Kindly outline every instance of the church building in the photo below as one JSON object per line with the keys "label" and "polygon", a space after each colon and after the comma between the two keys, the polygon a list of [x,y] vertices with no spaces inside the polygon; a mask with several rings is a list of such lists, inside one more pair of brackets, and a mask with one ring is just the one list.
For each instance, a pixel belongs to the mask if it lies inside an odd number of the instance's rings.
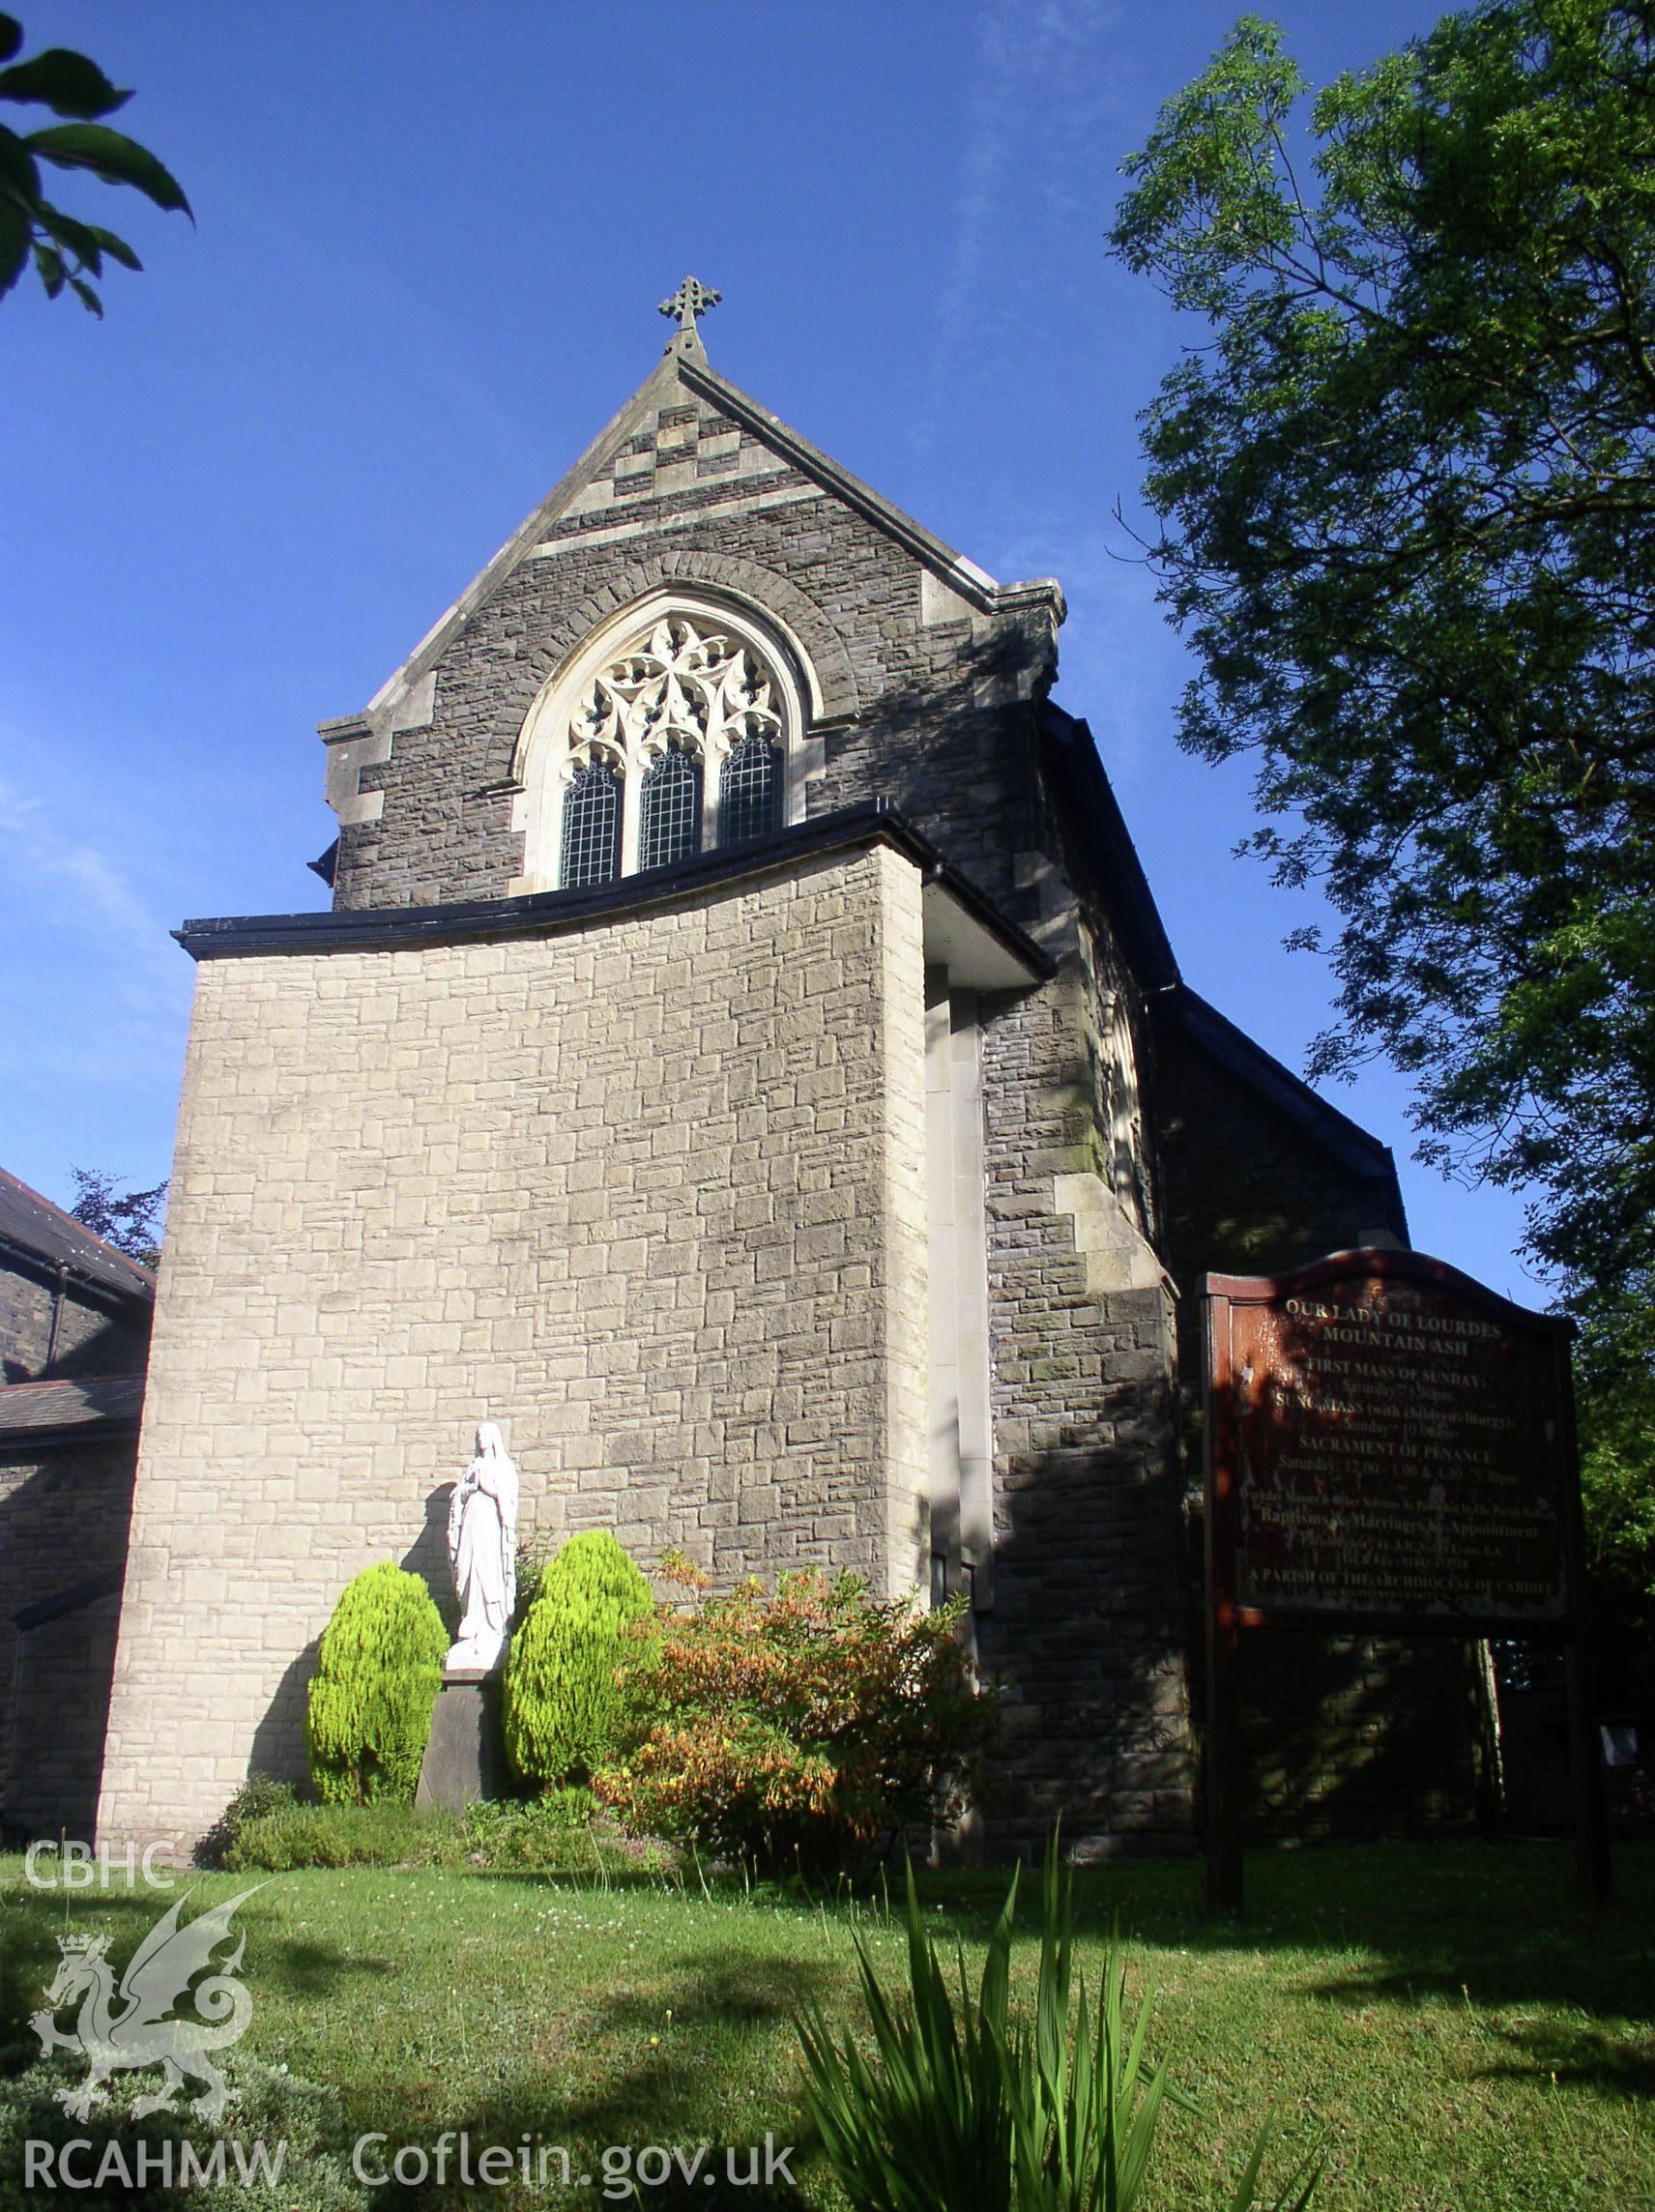
{"label": "church building", "polygon": [[445,1603],[447,1499],[479,1419],[498,1423],[522,1474],[522,1530],[611,1529],[645,1569],[676,1544],[723,1584],[812,1563],[860,1570],[879,1593],[965,1594],[981,1669],[1003,1692],[1007,1742],[987,1825],[1009,1848],[1062,1823],[1079,1854],[1188,1848],[1196,1816],[1200,1615],[1189,1431],[1194,1291],[1204,1270],[1287,1266],[1351,1243],[1407,1239],[1392,1156],[1184,984],[1087,726],[1049,702],[1065,601],[1057,581],[997,582],[713,370],[697,321],[716,298],[689,279],[667,306],[678,325],[659,365],[363,712],[320,725],[338,842],[323,859],[331,911],[191,921],[177,933],[197,975],[130,1534],[99,1819],[107,1837],[198,1837],[249,1771],[304,1776],[303,1703],[320,1635],[350,1578],[386,1557],[424,1572]]}

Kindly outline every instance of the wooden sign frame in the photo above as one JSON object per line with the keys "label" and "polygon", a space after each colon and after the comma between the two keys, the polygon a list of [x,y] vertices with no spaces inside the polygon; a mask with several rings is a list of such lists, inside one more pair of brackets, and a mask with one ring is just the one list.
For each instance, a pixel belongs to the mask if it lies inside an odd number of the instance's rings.
{"label": "wooden sign frame", "polygon": [[[1207,1676],[1206,1824],[1207,1905],[1212,1911],[1238,1915],[1242,1908],[1240,1697],[1243,1634],[1305,1632],[1419,1637],[1532,1637],[1561,1643],[1565,1655],[1579,1885],[1583,1896],[1607,1903],[1611,1883],[1583,1617],[1583,1539],[1570,1355],[1573,1324],[1515,1305],[1443,1262],[1407,1250],[1372,1248],[1339,1252],[1273,1277],[1208,1274],[1203,1278]],[[1545,1615],[1497,1608],[1488,1612],[1352,1608],[1316,1602],[1270,1607],[1243,1601],[1239,1588],[1241,1494],[1246,1469],[1234,1351],[1234,1319],[1238,1309],[1287,1309],[1287,1300],[1375,1278],[1422,1285],[1469,1308],[1509,1334],[1533,1341],[1537,1359],[1549,1362],[1558,1433],[1551,1447],[1560,1513],[1559,1603]]]}

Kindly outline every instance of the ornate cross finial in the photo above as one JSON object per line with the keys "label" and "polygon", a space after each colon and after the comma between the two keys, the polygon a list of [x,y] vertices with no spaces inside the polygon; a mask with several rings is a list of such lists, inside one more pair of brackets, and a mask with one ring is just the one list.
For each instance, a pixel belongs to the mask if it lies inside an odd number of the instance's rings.
{"label": "ornate cross finial", "polygon": [[679,330],[672,344],[686,336],[695,341],[700,341],[696,322],[699,316],[719,304],[721,296],[717,290],[704,286],[692,276],[687,276],[676,292],[659,304],[659,313],[679,320]]}

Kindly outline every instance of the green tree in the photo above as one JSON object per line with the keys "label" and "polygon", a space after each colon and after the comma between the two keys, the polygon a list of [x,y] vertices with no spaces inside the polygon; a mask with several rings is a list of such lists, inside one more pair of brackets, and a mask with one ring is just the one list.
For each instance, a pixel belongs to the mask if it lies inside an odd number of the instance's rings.
{"label": "green tree", "polygon": [[600,1528],[572,1536],[539,1575],[533,1599],[509,1642],[505,1686],[505,1730],[508,1756],[517,1772],[545,1790],[585,1787],[611,1750],[623,1713],[617,1672],[627,1651],[630,1625],[651,1615],[654,1605],[648,1582],[612,1534]]}
{"label": "green tree", "polygon": [[1655,15],[1620,0],[1511,0],[1446,16],[1430,34],[1319,94],[1306,147],[1293,123],[1306,85],[1272,25],[1246,16],[1205,73],[1164,108],[1117,214],[1113,248],[1211,329],[1168,375],[1144,423],[1161,595],[1197,655],[1180,732],[1186,748],[1215,761],[1252,754],[1263,825],[1247,840],[1290,886],[1320,879],[1337,914],[1337,1023],[1315,1048],[1312,1072],[1339,1072],[1378,1049],[1414,1078],[1423,1152],[1444,1166],[1530,1190],[1529,1246],[1583,1313],[1615,1315],[1613,1334],[1648,1376],[1655,1338]]}
{"label": "green tree", "polygon": [[423,1579],[387,1560],[362,1571],[348,1585],[322,1638],[307,1701],[306,1738],[313,1779],[325,1802],[359,1803],[381,1798],[409,1803],[417,1787],[450,1639]]}
{"label": "green tree", "polygon": [[24,40],[20,23],[0,13],[0,63],[14,65],[0,69],[0,101],[43,107],[67,121],[22,135],[0,123],[0,297],[15,286],[31,259],[49,298],[69,290],[95,315],[103,313],[97,288],[106,257],[135,271],[142,266],[131,246],[114,232],[70,216],[45,198],[41,164],[91,174],[106,184],[131,186],[164,211],[191,213],[182,188],[153,154],[102,121],[131,99],[131,91],[117,89],[88,57],[66,48],[46,48],[23,63],[15,61]]}
{"label": "green tree", "polygon": [[1650,1355],[1648,1316],[1637,1311],[1600,1309],[1593,1312],[1576,1349],[1587,1582],[1598,1654],[1600,1698],[1606,1706],[1655,1703],[1655,1361]]}

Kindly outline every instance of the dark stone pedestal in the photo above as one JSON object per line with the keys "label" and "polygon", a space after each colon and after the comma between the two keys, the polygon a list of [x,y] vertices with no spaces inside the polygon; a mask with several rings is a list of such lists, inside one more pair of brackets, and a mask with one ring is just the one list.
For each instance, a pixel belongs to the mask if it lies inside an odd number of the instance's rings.
{"label": "dark stone pedestal", "polygon": [[457,1671],[445,1676],[438,1695],[415,1800],[416,1808],[439,1807],[453,1810],[503,1794],[507,1779],[502,1716],[502,1680],[498,1672]]}

